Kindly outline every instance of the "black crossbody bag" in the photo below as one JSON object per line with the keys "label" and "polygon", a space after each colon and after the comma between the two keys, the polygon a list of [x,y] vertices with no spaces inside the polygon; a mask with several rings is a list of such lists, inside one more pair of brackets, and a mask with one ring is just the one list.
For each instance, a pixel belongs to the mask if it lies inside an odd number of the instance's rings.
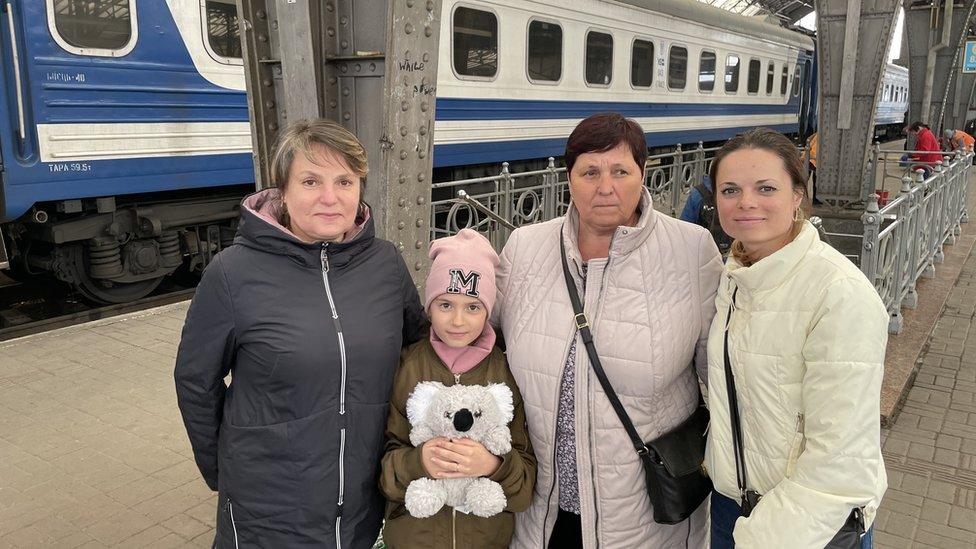
{"label": "black crossbody bag", "polygon": [[712,483],[702,469],[706,440],[705,435],[710,416],[699,395],[699,405],[688,419],[671,431],[648,443],[642,441],[606,375],[594,345],[592,336],[573,277],[570,272],[565,247],[560,238],[560,248],[566,284],[575,314],[575,323],[585,346],[592,367],[605,393],[633,444],[644,468],[647,491],[653,510],[654,521],[663,524],[677,524],[687,519],[701,504],[712,490]]}
{"label": "black crossbody bag", "polygon": [[[755,491],[747,488],[746,470],[739,410],[736,390],[729,352],[729,324],[734,306],[737,289],[734,289],[725,324],[723,349],[725,369],[725,373],[733,440],[733,449],[735,461],[737,484],[739,491],[742,516],[748,517],[759,502],[762,496]],[[827,545],[824,549],[859,549],[861,545],[861,538],[865,532],[863,512],[861,508],[854,508],[845,523],[831,541]]]}

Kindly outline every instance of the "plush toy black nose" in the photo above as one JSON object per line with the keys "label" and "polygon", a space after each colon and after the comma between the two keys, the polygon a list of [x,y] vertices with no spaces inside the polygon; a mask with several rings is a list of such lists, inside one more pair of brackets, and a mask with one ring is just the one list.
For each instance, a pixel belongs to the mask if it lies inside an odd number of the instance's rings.
{"label": "plush toy black nose", "polygon": [[456,430],[460,432],[467,432],[472,427],[474,420],[472,413],[467,409],[461,409],[455,413],[453,420],[453,424]]}

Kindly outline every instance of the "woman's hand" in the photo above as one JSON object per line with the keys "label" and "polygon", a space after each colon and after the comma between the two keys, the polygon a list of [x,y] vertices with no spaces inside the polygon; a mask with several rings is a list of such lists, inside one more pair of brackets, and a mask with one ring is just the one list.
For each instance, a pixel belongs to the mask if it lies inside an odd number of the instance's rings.
{"label": "woman's hand", "polygon": [[[430,449],[432,462],[436,468],[440,470],[439,475],[431,474],[432,478],[468,478],[487,477],[494,473],[502,462],[501,458],[491,454],[481,443],[465,438],[451,441],[447,439],[432,439],[442,441]],[[424,445],[425,451],[430,441]]]}

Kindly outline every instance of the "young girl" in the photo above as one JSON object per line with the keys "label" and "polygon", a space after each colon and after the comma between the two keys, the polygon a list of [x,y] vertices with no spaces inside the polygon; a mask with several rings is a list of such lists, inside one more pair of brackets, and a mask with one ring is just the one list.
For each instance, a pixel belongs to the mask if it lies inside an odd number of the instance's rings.
{"label": "young girl", "polygon": [[[522,399],[502,351],[495,346],[495,332],[487,321],[496,297],[495,273],[498,257],[487,239],[471,229],[464,229],[455,236],[437,240],[431,244],[429,256],[433,261],[426,284],[425,305],[431,321],[430,337],[404,349],[394,385],[386,434],[386,452],[383,458],[380,485],[388,500],[385,516],[384,541],[389,548],[410,547],[477,547],[481,548],[508,547],[514,530],[515,513],[525,509],[531,501],[537,466],[527,433]],[[467,439],[434,438],[418,448],[411,445],[409,437],[411,426],[407,418],[406,403],[417,384],[426,381],[437,381],[449,386],[456,384],[470,385],[507,384],[514,396],[514,419],[509,425],[512,438],[512,450],[504,456],[494,456],[480,443]],[[403,504],[409,482],[424,477],[435,479],[486,477],[501,484],[508,503],[501,513],[487,518],[465,513],[446,506],[429,518],[417,518],[410,515]]]}

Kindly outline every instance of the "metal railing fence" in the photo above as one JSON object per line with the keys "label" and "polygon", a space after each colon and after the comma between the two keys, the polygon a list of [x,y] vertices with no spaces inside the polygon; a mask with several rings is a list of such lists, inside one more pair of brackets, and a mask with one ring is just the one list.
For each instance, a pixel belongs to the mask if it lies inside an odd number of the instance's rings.
{"label": "metal railing fence", "polygon": [[[862,234],[827,232],[818,218],[813,219],[824,240],[840,249],[853,240],[857,243],[857,254],[846,253],[874,285],[890,314],[889,332],[898,334],[902,328],[901,307],[914,308],[917,304],[916,285],[919,277],[934,277],[935,265],[943,261],[943,246],[953,244],[961,229],[959,224],[967,222],[967,186],[974,155],[972,151],[943,153],[943,162],[934,166],[928,178],[924,177],[918,163],[904,164],[903,155],[912,151],[886,151],[875,147],[871,160],[875,168],[885,170],[894,162],[903,168],[899,194],[885,205],[879,205],[879,196],[870,190],[861,218]],[[566,168],[556,168],[552,157],[546,169],[511,174],[505,162],[499,175],[432,184],[431,239],[451,235],[464,228],[472,228],[486,235],[499,252],[513,229],[523,225],[545,221],[564,215],[571,203]],[[651,193],[655,209],[676,217],[692,187],[703,180],[708,171],[717,148],[704,148],[700,143],[697,148],[650,156],[646,162],[645,185]]]}
{"label": "metal railing fence", "polygon": [[[432,184],[431,219],[431,239],[452,235],[464,228],[472,228],[486,235],[499,252],[512,230],[519,226],[548,220],[564,215],[571,201],[565,166],[556,168],[554,158],[550,157],[546,169],[511,174],[508,162],[502,164],[502,171],[497,175]],[[700,142],[696,148],[683,150],[679,147],[673,152],[649,156],[645,165],[646,171],[645,185],[651,193],[655,209],[676,217],[692,187],[702,181],[710,168],[711,161],[718,148],[704,148]]]}
{"label": "metal railing fence", "polygon": [[935,266],[944,260],[943,245],[953,245],[961,230],[961,223],[968,223],[967,190],[973,152],[964,152],[944,155],[942,164],[936,164],[930,176],[925,178],[921,169],[902,176],[899,194],[883,207],[879,207],[876,193],[870,196],[862,216],[864,229],[860,265],[862,271],[875,286],[890,314],[889,332],[898,334],[903,326],[901,308],[916,308],[918,299],[916,287],[919,277],[932,278],[935,274]]}

